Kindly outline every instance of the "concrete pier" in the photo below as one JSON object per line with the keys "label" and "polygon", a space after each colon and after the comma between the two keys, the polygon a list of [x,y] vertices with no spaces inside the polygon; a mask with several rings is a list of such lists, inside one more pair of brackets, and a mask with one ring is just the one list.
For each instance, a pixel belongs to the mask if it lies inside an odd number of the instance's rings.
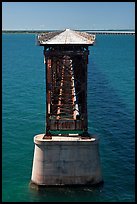
{"label": "concrete pier", "polygon": [[101,170],[100,166],[99,147],[99,141],[97,137],[85,137],[83,138],[79,136],[54,136],[50,139],[43,139],[44,134],[39,134],[34,137],[35,148],[34,153],[33,165],[32,172],[31,183],[35,184],[39,186],[51,186],[74,185],[88,185],[99,184],[102,180]]}

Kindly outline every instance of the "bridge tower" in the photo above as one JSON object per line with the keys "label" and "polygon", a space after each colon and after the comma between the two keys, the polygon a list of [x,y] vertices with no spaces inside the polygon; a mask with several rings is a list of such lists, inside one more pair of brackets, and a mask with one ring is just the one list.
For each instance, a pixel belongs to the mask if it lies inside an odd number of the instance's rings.
{"label": "bridge tower", "polygon": [[89,52],[88,47],[94,44],[95,36],[84,32],[78,32],[67,29],[65,31],[59,32],[49,32],[38,35],[37,44],[44,47],[44,61],[46,65],[46,118],[45,133],[37,135],[34,138],[35,147],[31,181],[31,185],[35,184],[38,186],[65,185],[90,185],[102,182],[102,178],[100,165],[99,146],[99,141],[97,137],[89,134],[88,129],[87,92],[87,69]]}

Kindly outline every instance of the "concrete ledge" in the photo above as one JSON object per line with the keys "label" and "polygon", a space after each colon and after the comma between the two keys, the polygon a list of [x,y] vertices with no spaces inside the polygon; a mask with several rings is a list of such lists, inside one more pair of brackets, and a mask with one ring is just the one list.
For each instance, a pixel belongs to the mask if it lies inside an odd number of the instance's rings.
{"label": "concrete ledge", "polygon": [[47,188],[64,188],[69,187],[74,188],[89,187],[94,187],[92,188],[96,187],[94,188],[103,187],[104,183],[103,179],[102,181],[98,182],[100,183],[93,184],[89,184],[89,183],[82,185],[84,184],[73,184],[59,185],[48,185],[44,184],[46,185],[42,184],[44,185],[39,185],[35,183],[32,181],[30,181],[29,186],[30,188],[38,191],[43,190]]}
{"label": "concrete ledge", "polygon": [[82,143],[83,143],[82,145],[87,142],[89,142],[87,143],[91,142],[95,144],[98,143],[99,139],[98,137],[94,135],[94,137],[88,138],[84,137],[86,138],[83,137],[82,139],[80,136],[52,136],[52,138],[50,139],[43,139],[44,135],[45,134],[39,134],[34,137],[34,142],[35,144],[39,144],[43,145],[46,144],[50,145],[50,143],[59,144],[59,142],[60,142],[65,145],[65,141],[66,143],[66,145],[72,145],[71,143],[72,141],[74,146],[76,144],[77,146],[77,142]]}

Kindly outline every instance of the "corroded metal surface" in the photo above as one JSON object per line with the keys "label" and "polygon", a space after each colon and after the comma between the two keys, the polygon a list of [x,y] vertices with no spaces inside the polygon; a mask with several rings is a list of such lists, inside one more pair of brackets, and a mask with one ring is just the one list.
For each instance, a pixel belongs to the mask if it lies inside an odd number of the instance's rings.
{"label": "corroded metal surface", "polygon": [[[87,71],[88,57],[89,53],[88,46],[93,45],[95,40],[95,35],[90,34],[85,32],[80,32],[68,29],[64,31],[44,33],[38,35],[38,44],[44,47],[44,62],[46,65],[46,136],[57,134],[57,132],[53,133],[53,131],[76,131],[80,131],[79,135],[80,134],[88,134],[88,129],[87,120],[88,122],[87,113]],[[68,132],[64,132],[61,134],[68,134]]]}
{"label": "corroded metal surface", "polygon": [[66,45],[59,45],[54,47],[46,46],[45,45],[44,50],[46,69],[46,98],[47,96],[46,105],[46,127],[47,135],[49,135],[49,132],[53,130],[80,130],[87,133],[87,72],[88,56],[89,52],[87,46],[77,46],[69,47]]}

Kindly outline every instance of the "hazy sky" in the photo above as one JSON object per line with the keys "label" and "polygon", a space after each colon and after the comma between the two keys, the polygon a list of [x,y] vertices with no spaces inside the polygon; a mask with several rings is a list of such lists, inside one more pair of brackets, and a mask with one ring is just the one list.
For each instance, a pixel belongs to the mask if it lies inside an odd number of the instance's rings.
{"label": "hazy sky", "polygon": [[34,29],[52,30],[57,29],[61,30],[66,28],[75,29],[135,29],[135,2],[2,2],[2,30]]}

